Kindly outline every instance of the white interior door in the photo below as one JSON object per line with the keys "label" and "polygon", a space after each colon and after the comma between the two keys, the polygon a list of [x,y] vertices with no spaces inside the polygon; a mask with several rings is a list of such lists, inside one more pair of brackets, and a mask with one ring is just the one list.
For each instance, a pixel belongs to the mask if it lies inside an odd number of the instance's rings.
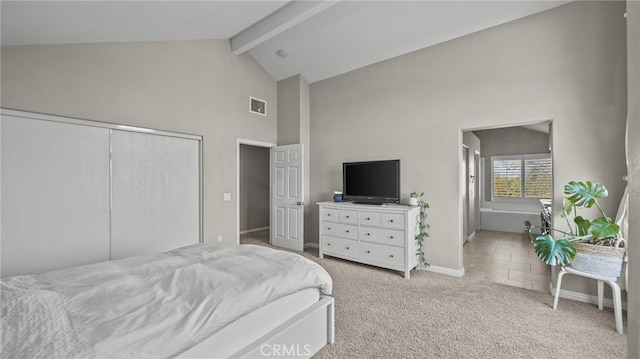
{"label": "white interior door", "polygon": [[303,144],[290,145],[273,147],[271,151],[270,167],[271,175],[271,189],[270,240],[272,245],[303,252],[304,242],[304,226],[303,149]]}

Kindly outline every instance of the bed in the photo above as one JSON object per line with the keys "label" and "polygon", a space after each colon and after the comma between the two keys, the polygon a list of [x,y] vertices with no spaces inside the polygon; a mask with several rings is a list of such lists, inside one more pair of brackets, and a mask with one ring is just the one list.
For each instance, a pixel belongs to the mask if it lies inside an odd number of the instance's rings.
{"label": "bed", "polygon": [[302,357],[310,357],[322,347],[334,340],[334,301],[331,296],[332,282],[327,272],[314,262],[296,254],[256,245],[229,245],[202,243],[162,253],[128,258],[49,272],[43,274],[15,276],[1,279],[2,358],[174,358]]}

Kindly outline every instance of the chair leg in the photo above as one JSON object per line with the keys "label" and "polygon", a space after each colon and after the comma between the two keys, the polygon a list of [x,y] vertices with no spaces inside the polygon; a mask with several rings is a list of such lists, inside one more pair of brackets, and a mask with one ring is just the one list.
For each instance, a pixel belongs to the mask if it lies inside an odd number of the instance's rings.
{"label": "chair leg", "polygon": [[604,282],[600,280],[597,280],[597,284],[598,302],[598,309],[602,311],[603,309],[604,289]]}
{"label": "chair leg", "polygon": [[567,272],[561,270],[558,274],[557,280],[555,293],[554,300],[553,309],[556,310],[558,302],[561,286],[562,278]]}
{"label": "chair leg", "polygon": [[618,333],[623,334],[623,321],[622,317],[621,298],[621,291],[619,286],[616,282],[608,281],[607,283],[611,286],[613,295],[614,309],[615,319],[616,325],[616,329]]}

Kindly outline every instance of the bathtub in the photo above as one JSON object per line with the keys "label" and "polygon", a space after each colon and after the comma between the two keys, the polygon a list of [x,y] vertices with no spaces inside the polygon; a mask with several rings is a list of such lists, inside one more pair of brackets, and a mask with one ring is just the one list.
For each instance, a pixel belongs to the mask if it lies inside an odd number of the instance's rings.
{"label": "bathtub", "polygon": [[[534,226],[540,226],[541,222],[540,215],[540,207],[534,204],[504,203],[485,202],[480,209],[480,229],[487,230],[520,233],[524,232],[524,221],[529,220]],[[537,227],[531,232],[536,233],[541,233]]]}

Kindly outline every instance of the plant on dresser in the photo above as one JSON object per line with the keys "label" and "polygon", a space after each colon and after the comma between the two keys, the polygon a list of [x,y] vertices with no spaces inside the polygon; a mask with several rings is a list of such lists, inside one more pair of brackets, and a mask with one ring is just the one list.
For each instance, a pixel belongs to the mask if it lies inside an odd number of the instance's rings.
{"label": "plant on dresser", "polygon": [[418,193],[413,191],[410,196],[412,198],[416,198],[417,204],[420,208],[420,212],[418,224],[418,230],[415,237],[417,245],[417,250],[416,255],[421,265],[428,267],[430,264],[426,261],[424,251],[424,241],[426,237],[430,237],[427,231],[431,226],[426,222],[427,218],[426,210],[430,208],[428,203],[422,199],[424,192]]}

